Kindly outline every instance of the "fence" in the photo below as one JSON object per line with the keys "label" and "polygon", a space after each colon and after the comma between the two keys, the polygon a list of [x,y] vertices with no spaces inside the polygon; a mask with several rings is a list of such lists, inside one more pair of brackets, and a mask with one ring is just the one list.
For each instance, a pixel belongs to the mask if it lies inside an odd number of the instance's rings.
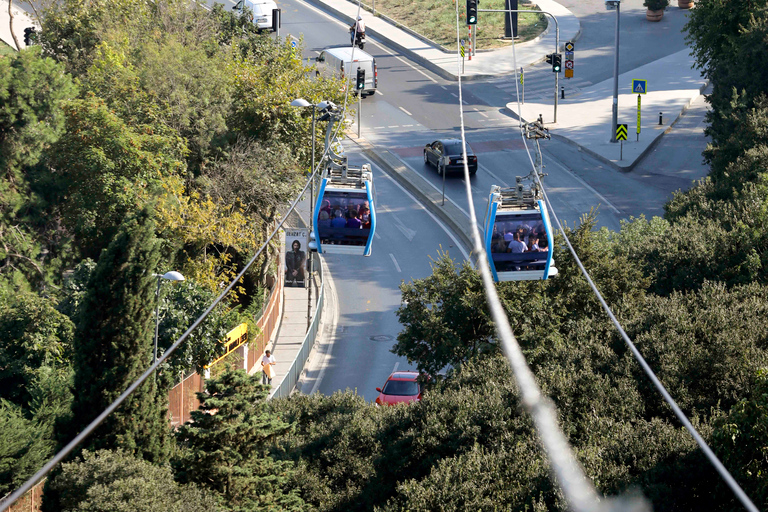
{"label": "fence", "polygon": [[8,512],[40,512],[41,510],[43,490],[46,480],[45,478],[39,482],[20,498],[16,502],[12,504],[8,510]]}
{"label": "fence", "polygon": [[270,395],[270,399],[277,398],[288,397],[296,385],[315,342],[322,313],[325,295],[324,290],[324,279],[322,266],[319,258],[315,252],[312,258],[316,258],[314,264],[317,269],[320,280],[319,292],[316,305],[316,309],[309,328],[303,340],[301,348],[292,363],[288,372],[280,384],[274,389]]}
{"label": "fence", "polygon": [[204,379],[197,373],[195,372],[182,379],[182,381],[169,391],[169,413],[171,425],[176,427],[185,423],[190,420],[190,412],[198,409],[199,403],[196,393],[204,390]]}
{"label": "fence", "polygon": [[[282,308],[284,277],[282,269],[282,260],[280,259],[278,265],[278,277],[270,293],[267,304],[262,310],[262,315],[256,322],[260,332],[253,334],[253,342],[241,345],[216,364],[212,364],[211,374],[215,375],[217,370],[223,369],[227,364],[219,364],[223,362],[243,366],[246,371],[250,371],[259,360],[270,339],[272,339],[279,324]],[[175,427],[184,423],[189,420],[191,411],[197,410],[199,403],[195,394],[204,390],[204,377],[194,372],[169,391],[169,413],[171,424]]]}

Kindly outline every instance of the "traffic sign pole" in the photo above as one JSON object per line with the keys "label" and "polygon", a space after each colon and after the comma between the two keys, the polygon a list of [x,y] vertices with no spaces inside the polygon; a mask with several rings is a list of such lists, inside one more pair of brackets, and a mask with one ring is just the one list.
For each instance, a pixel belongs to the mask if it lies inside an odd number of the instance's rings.
{"label": "traffic sign pole", "polygon": [[636,128],[637,136],[637,141],[639,141],[639,135],[641,131],[641,96],[642,95],[638,94],[637,99],[637,130]]}

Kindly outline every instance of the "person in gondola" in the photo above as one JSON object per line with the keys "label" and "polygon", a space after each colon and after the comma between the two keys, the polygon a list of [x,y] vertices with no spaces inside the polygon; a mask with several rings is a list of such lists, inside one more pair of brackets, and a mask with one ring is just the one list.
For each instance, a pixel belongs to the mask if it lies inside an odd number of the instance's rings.
{"label": "person in gondola", "polygon": [[286,253],[285,259],[286,267],[286,271],[285,282],[286,286],[292,286],[295,284],[299,286],[304,286],[304,269],[306,262],[306,253],[301,250],[301,242],[295,239],[292,243],[292,250]]}
{"label": "person in gondola", "polygon": [[514,236],[513,240],[509,243],[508,252],[513,253],[522,253],[527,250],[527,246],[522,240],[521,234],[518,231]]}
{"label": "person in gondola", "polygon": [[539,246],[538,243],[539,242],[538,238],[531,235],[529,238],[529,242],[527,251],[525,252],[540,252]]}
{"label": "person in gondola", "polygon": [[319,213],[318,222],[318,228],[322,229],[331,227],[331,220],[329,214],[329,212],[325,210],[321,210]]}
{"label": "person in gondola", "polygon": [[358,211],[354,209],[349,212],[349,217],[346,222],[346,228],[360,229],[362,224],[362,223],[358,217]]}
{"label": "person in gondola", "polygon": [[334,213],[334,217],[331,222],[331,228],[342,228],[346,226],[346,220],[342,211],[337,209]]}

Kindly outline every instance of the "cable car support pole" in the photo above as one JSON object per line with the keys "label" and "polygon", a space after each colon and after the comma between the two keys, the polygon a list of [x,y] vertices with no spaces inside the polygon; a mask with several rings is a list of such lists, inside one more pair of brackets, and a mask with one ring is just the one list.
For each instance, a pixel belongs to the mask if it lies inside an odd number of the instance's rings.
{"label": "cable car support pole", "polygon": [[[478,12],[509,13],[537,13],[549,16],[553,19],[556,27],[556,32],[555,53],[559,53],[559,25],[555,16],[547,11],[534,10],[488,9],[478,9]],[[555,74],[554,106],[553,123],[557,122],[558,91],[559,82],[559,72]]]}

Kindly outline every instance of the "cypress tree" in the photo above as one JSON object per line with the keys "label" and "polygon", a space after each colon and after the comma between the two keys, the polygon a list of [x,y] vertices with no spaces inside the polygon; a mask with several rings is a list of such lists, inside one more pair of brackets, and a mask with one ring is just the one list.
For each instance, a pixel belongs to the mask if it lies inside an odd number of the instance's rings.
{"label": "cypress tree", "polygon": [[[154,233],[154,223],[149,208],[124,221],[114,239],[102,253],[91,276],[78,320],[74,351],[74,398],[71,421],[64,430],[64,441],[69,441],[110,404],[151,365],[153,349],[155,289],[156,283],[152,273],[156,271],[160,256],[159,242]],[[91,450],[106,449],[119,449],[153,462],[168,462],[171,445],[170,429],[167,417],[167,398],[158,392],[155,379],[149,378],[117,409],[106,419],[81,447]]]}
{"label": "cypress tree", "polygon": [[192,412],[192,421],[178,428],[177,435],[181,450],[175,464],[179,481],[199,484],[221,494],[228,506],[234,510],[306,510],[297,489],[287,489],[295,470],[292,462],[274,460],[268,453],[269,445],[292,427],[269,410],[266,400],[269,388],[258,383],[257,377],[248,375],[245,371],[228,369],[218,377],[206,382],[206,392],[197,394],[201,404],[197,411]]}

